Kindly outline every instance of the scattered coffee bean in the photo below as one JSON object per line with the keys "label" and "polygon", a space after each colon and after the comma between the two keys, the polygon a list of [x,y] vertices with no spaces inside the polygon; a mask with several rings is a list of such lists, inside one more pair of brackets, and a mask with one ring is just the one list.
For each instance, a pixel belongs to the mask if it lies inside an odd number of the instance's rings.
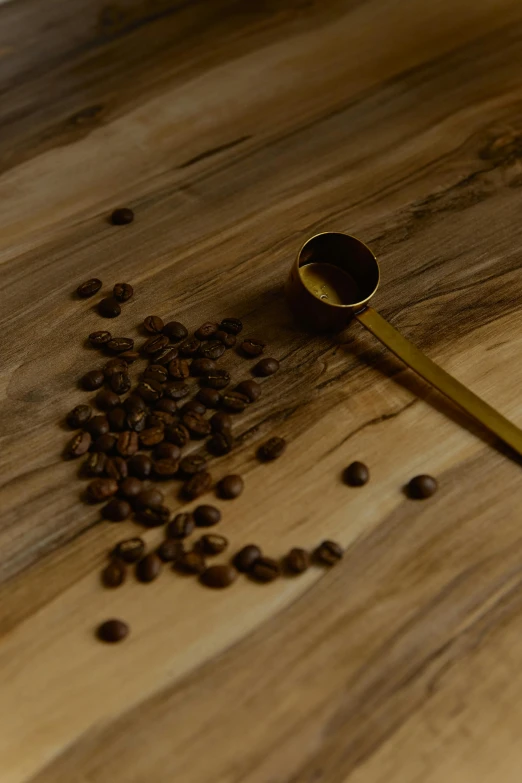
{"label": "scattered coffee bean", "polygon": [[206,568],[206,564],[204,558],[201,553],[193,550],[186,552],[182,552],[175,562],[173,567],[179,572],[191,574],[200,574],[204,572]]}
{"label": "scattered coffee bean", "polygon": [[337,563],[343,556],[344,552],[341,546],[336,542],[329,540],[325,540],[319,545],[315,551],[314,556],[319,563],[323,565],[331,566]]}
{"label": "scattered coffee bean", "polygon": [[86,432],[78,432],[72,439],[67,446],[65,452],[66,457],[76,458],[84,455],[90,448],[92,440],[90,433]]}
{"label": "scattered coffee bean", "polygon": [[139,536],[121,541],[117,544],[112,553],[113,557],[120,559],[129,564],[135,563],[142,558],[145,552],[145,543]]}
{"label": "scattered coffee bean", "polygon": [[114,393],[120,395],[124,394],[129,391],[131,384],[130,379],[126,371],[117,371],[112,374],[109,381],[111,389]]}
{"label": "scattered coffee bean", "polygon": [[142,490],[135,498],[135,504],[136,508],[141,509],[149,508],[153,509],[157,509],[163,504],[164,496],[162,492],[156,488],[152,487],[152,488]]}
{"label": "scattered coffee bean", "polygon": [[204,471],[196,474],[186,481],[182,488],[182,493],[187,500],[193,500],[206,493],[212,487],[212,477],[208,472]]}
{"label": "scattered coffee bean", "polygon": [[310,556],[308,552],[301,548],[293,548],[287,555],[284,562],[286,571],[291,574],[300,574],[305,572],[310,566]]}
{"label": "scattered coffee bean", "polygon": [[232,418],[227,413],[223,412],[218,412],[211,417],[210,422],[212,431],[216,433],[227,434],[231,432],[232,426]]}
{"label": "scattered coffee bean", "polygon": [[128,373],[128,366],[124,360],[119,356],[116,358],[110,359],[104,366],[103,372],[106,381],[110,381],[113,374],[119,372]]}
{"label": "scattered coffee bean", "polygon": [[221,519],[221,511],[212,505],[200,505],[194,509],[193,516],[196,526],[201,527],[209,527],[218,524]]}
{"label": "scattered coffee bean", "polygon": [[122,585],[126,577],[126,572],[125,567],[120,561],[112,561],[102,571],[101,577],[103,585],[107,587],[112,588]]}
{"label": "scattered coffee bean", "polygon": [[134,219],[134,212],[129,208],[117,208],[112,212],[111,217],[111,221],[113,225],[126,225],[132,223]]}
{"label": "scattered coffee bean", "polygon": [[169,340],[167,336],[163,334],[155,334],[146,340],[142,347],[143,352],[149,355],[153,355],[162,350],[168,346]]}
{"label": "scattered coffee bean", "polygon": [[144,318],[143,324],[147,332],[153,334],[157,334],[162,332],[165,325],[162,319],[159,316],[151,315]]}
{"label": "scattered coffee bean", "polygon": [[192,514],[188,512],[184,512],[177,514],[167,527],[166,533],[169,538],[178,539],[183,539],[189,536],[193,532],[195,525]]}
{"label": "scattered coffee bean", "polygon": [[107,318],[113,318],[119,316],[121,312],[121,308],[120,305],[116,299],[112,297],[105,297],[99,302],[98,307],[98,311],[101,316]]}
{"label": "scattered coffee bean", "polygon": [[70,427],[75,429],[80,428],[88,422],[92,413],[92,409],[89,405],[81,404],[72,409],[67,416],[67,422]]}
{"label": "scattered coffee bean", "polygon": [[222,390],[230,383],[230,376],[229,372],[223,369],[216,369],[206,373],[201,378],[202,385],[213,389]]}
{"label": "scattered coffee bean", "polygon": [[222,433],[215,432],[207,442],[207,448],[210,453],[216,456],[222,456],[229,453],[233,446],[233,438],[231,434],[226,432]]}
{"label": "scattered coffee bean", "polygon": [[422,474],[414,477],[409,482],[407,488],[408,496],[413,499],[425,499],[431,497],[436,492],[438,485],[436,479],[429,475]]}
{"label": "scattered coffee bean", "polygon": [[256,560],[248,572],[249,574],[254,580],[265,583],[273,581],[280,575],[281,571],[279,563],[274,559],[262,556]]}
{"label": "scattered coffee bean", "polygon": [[139,441],[142,448],[150,448],[154,446],[163,441],[164,437],[164,431],[163,427],[155,426],[143,430],[139,435]]}
{"label": "scattered coffee bean", "polygon": [[168,372],[172,379],[176,381],[182,381],[188,377],[190,373],[190,369],[187,361],[183,359],[177,358],[171,361],[168,366]]}
{"label": "scattered coffee bean", "polygon": [[195,399],[193,399],[184,404],[180,409],[180,415],[182,416],[187,413],[195,413],[199,415],[203,415],[206,411],[206,407],[202,403]]}
{"label": "scattered coffee bean", "polygon": [[162,569],[162,564],[160,559],[156,553],[150,553],[144,556],[136,565],[136,577],[140,582],[147,583],[151,582],[157,578],[160,574]]}
{"label": "scattered coffee bean", "polygon": [[142,524],[150,528],[162,526],[169,523],[171,514],[169,509],[166,506],[162,505],[156,508],[150,508],[140,509],[136,511],[136,519]]}
{"label": "scattered coffee bean", "polygon": [[286,448],[286,442],[282,437],[274,436],[261,445],[258,451],[258,456],[261,461],[272,461],[280,457],[284,452]]}
{"label": "scattered coffee bean", "polygon": [[215,361],[207,358],[199,358],[192,360],[190,367],[190,374],[196,377],[201,376],[216,369]]}
{"label": "scattered coffee bean", "polygon": [[215,565],[208,568],[201,574],[200,579],[203,584],[208,587],[219,589],[227,587],[234,583],[237,578],[237,571],[230,565],[224,564],[222,565]]}
{"label": "scattered coffee bean", "polygon": [[260,361],[254,366],[253,371],[254,374],[263,377],[271,376],[279,370],[280,364],[276,359],[272,358],[265,358]]}
{"label": "scattered coffee bean", "polygon": [[97,630],[97,635],[100,640],[109,643],[116,643],[125,639],[128,635],[130,630],[128,625],[120,619],[112,619],[106,621],[99,626]]}
{"label": "scattered coffee bean", "polygon": [[196,338],[201,341],[207,340],[215,334],[218,329],[218,324],[211,322],[205,322],[194,333]]}
{"label": "scattered coffee bean", "polygon": [[159,546],[156,551],[158,556],[162,562],[173,562],[177,560],[183,552],[183,546],[181,542],[173,539],[165,539]]}
{"label": "scattered coffee bean", "polygon": [[226,476],[217,483],[217,491],[220,498],[227,499],[235,499],[243,492],[244,484],[242,477],[236,474],[232,474]]}
{"label": "scattered coffee bean", "polygon": [[159,410],[154,410],[154,412],[148,415],[146,419],[146,427],[161,427],[162,431],[168,425],[174,424],[178,419],[172,415],[163,411]]}
{"label": "scattered coffee bean", "polygon": [[248,357],[256,357],[262,354],[266,344],[259,340],[255,339],[245,339],[241,344],[240,348],[243,354]]}
{"label": "scattered coffee bean", "polygon": [[234,318],[226,318],[221,321],[220,325],[220,329],[226,332],[237,336],[242,330],[243,326],[242,322],[238,319]]}
{"label": "scattered coffee bean", "polygon": [[212,360],[216,360],[220,358],[224,353],[226,349],[224,345],[220,342],[216,340],[212,340],[203,344],[199,347],[198,354],[201,358],[204,358]]}
{"label": "scattered coffee bean", "polygon": [[168,381],[165,385],[164,383],[163,392],[164,396],[172,400],[177,400],[182,399],[190,393],[190,389],[188,385],[182,382]]}
{"label": "scattered coffee bean", "polygon": [[154,354],[150,356],[150,361],[155,364],[159,364],[163,366],[167,366],[170,362],[178,357],[178,348],[169,345]]}
{"label": "scattered coffee bean", "polygon": [[137,394],[143,398],[147,403],[153,403],[160,399],[163,394],[163,388],[161,383],[152,380],[148,381],[143,380],[138,385],[136,389]]}
{"label": "scattered coffee bean", "polygon": [[104,381],[104,375],[102,371],[98,370],[91,370],[84,375],[81,380],[82,385],[85,390],[92,391],[99,389],[103,385]]}
{"label": "scattered coffee bean", "polygon": [[111,410],[107,413],[107,417],[109,422],[111,432],[120,432],[124,430],[127,425],[126,423],[127,415],[125,411],[122,407],[116,407]]}
{"label": "scattered coffee bean", "polygon": [[77,289],[77,293],[79,297],[83,298],[87,298],[91,297],[97,293],[100,289],[102,285],[102,281],[96,278],[92,278],[79,285]]}
{"label": "scattered coffee bean", "polygon": [[127,413],[142,412],[146,411],[146,406],[144,400],[139,396],[133,393],[126,398],[123,403],[123,406]]}
{"label": "scattered coffee bean", "polygon": [[106,344],[106,348],[109,352],[117,354],[132,350],[134,346],[134,340],[131,338],[120,337],[118,338],[113,338]]}
{"label": "scattered coffee bean", "polygon": [[106,455],[102,452],[94,452],[88,456],[82,467],[82,472],[89,477],[95,477],[104,475],[106,466],[108,459]]}
{"label": "scattered coffee bean", "polygon": [[143,379],[147,381],[152,380],[157,382],[162,383],[166,382],[168,377],[168,372],[167,368],[162,365],[151,364],[147,368],[143,374]]}
{"label": "scattered coffee bean", "polygon": [[119,353],[119,358],[123,360],[128,364],[132,364],[133,363],[140,358],[139,352],[135,350],[127,350],[120,354]]}
{"label": "scattered coffee bean", "polygon": [[190,478],[192,476],[205,470],[207,466],[207,461],[203,456],[196,454],[192,454],[186,456],[181,459],[179,466],[180,473],[186,478]]}
{"label": "scattered coffee bean", "polygon": [[128,474],[128,466],[126,460],[121,457],[117,457],[108,458],[105,468],[105,475],[108,477],[120,482],[127,478]]}
{"label": "scattered coffee bean", "polygon": [[126,500],[118,498],[114,498],[104,506],[102,510],[102,516],[111,521],[118,522],[126,520],[130,516],[131,510],[131,506]]}
{"label": "scattered coffee bean", "polygon": [[236,553],[233,559],[233,564],[237,570],[243,573],[249,572],[255,562],[257,562],[262,556],[261,549],[255,545],[246,545]]}
{"label": "scattered coffee bean", "polygon": [[177,343],[183,340],[188,337],[188,332],[185,326],[179,322],[173,321],[166,323],[163,329],[163,333],[173,342]]}
{"label": "scattered coffee bean", "polygon": [[358,461],[353,461],[345,470],[343,476],[344,482],[349,485],[355,487],[359,487],[365,485],[369,479],[369,471],[367,466],[363,463]]}
{"label": "scattered coffee bean", "polygon": [[152,469],[152,460],[148,455],[142,454],[135,454],[129,461],[128,465],[129,471],[132,475],[142,480],[146,479],[150,476]]}
{"label": "scattered coffee bean", "polygon": [[126,427],[131,430],[139,433],[145,429],[146,420],[146,416],[145,411],[136,411],[127,414],[126,421]]}
{"label": "scattered coffee bean", "polygon": [[90,502],[95,503],[102,502],[107,499],[116,494],[118,490],[117,482],[112,479],[106,478],[94,478],[89,484],[86,491],[87,498]]}
{"label": "scattered coffee bean", "polygon": [[202,403],[206,408],[218,408],[220,404],[221,396],[220,392],[218,390],[209,388],[201,388],[198,392],[195,399]]}
{"label": "scattered coffee bean", "polygon": [[166,398],[162,398],[155,404],[154,409],[157,412],[165,412],[174,415],[177,410],[177,405],[175,400],[170,399]]}
{"label": "scattered coffee bean", "polygon": [[153,455],[155,460],[160,460],[165,459],[170,460],[174,460],[178,461],[181,456],[181,451],[179,447],[175,444],[166,442],[163,442],[156,446]]}
{"label": "scattered coffee bean", "polygon": [[210,422],[200,414],[189,411],[182,416],[182,423],[188,430],[192,438],[199,439],[203,438],[210,433],[211,429]]}
{"label": "scattered coffee bean", "polygon": [[113,289],[113,296],[117,301],[122,303],[128,301],[132,297],[134,292],[133,288],[130,284],[126,283],[116,283]]}
{"label": "scattered coffee bean", "polygon": [[[129,476],[121,481],[119,485],[119,494],[128,500],[132,500],[142,491],[143,487],[142,483],[137,477]],[[143,455],[135,455],[138,457]]]}
{"label": "scattered coffee bean", "polygon": [[262,388],[260,384],[253,380],[244,380],[236,387],[236,391],[244,395],[248,398],[250,402],[254,402],[260,397]]}
{"label": "scattered coffee bean", "polygon": [[210,555],[216,555],[225,551],[228,545],[228,541],[224,536],[216,534],[206,534],[201,537],[197,543],[198,549],[205,554]]}
{"label": "scattered coffee bean", "polygon": [[116,440],[116,436],[109,433],[106,433],[101,435],[95,439],[91,446],[91,450],[98,452],[102,452],[106,454],[112,452],[115,446]]}
{"label": "scattered coffee bean", "polygon": [[218,330],[215,334],[213,338],[222,344],[226,348],[230,348],[234,347],[236,343],[236,339],[235,335],[228,333],[223,330]]}
{"label": "scattered coffee bean", "polygon": [[89,334],[89,338],[88,338],[92,345],[98,347],[106,344],[111,341],[112,337],[111,333],[107,331],[96,331]]}
{"label": "scattered coffee bean", "polygon": [[86,430],[88,430],[92,437],[96,438],[109,432],[110,427],[108,419],[105,415],[96,415],[89,420],[85,426]]}
{"label": "scattered coffee bean", "polygon": [[161,459],[153,459],[153,473],[156,478],[161,480],[173,478],[178,470],[179,462],[178,460],[167,458]]}
{"label": "scattered coffee bean", "polygon": [[187,357],[192,357],[196,355],[202,343],[196,338],[192,338],[183,342],[179,347],[179,351],[182,356]]}
{"label": "scattered coffee bean", "polygon": [[139,443],[138,434],[134,431],[123,431],[118,436],[116,447],[118,454],[123,457],[129,457],[133,455],[138,451]]}
{"label": "scattered coffee bean", "polygon": [[120,405],[120,400],[119,396],[110,390],[100,390],[95,397],[95,401],[96,405],[100,410],[107,411]]}
{"label": "scattered coffee bean", "polygon": [[164,437],[167,442],[172,443],[181,448],[189,442],[190,438],[190,434],[184,425],[179,422],[175,422],[174,424],[166,426],[164,432]]}
{"label": "scattered coffee bean", "polygon": [[221,405],[224,409],[231,412],[243,412],[250,403],[250,401],[248,397],[240,392],[236,391],[225,391],[222,395]]}

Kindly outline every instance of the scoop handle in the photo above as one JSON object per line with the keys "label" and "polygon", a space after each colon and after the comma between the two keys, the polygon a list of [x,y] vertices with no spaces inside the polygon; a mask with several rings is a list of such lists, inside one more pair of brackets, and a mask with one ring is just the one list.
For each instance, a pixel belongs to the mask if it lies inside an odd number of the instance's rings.
{"label": "scoop handle", "polygon": [[355,314],[359,322],[399,358],[423,378],[516,451],[520,455],[522,455],[522,431],[492,407],[422,353],[419,349],[403,336],[370,306]]}

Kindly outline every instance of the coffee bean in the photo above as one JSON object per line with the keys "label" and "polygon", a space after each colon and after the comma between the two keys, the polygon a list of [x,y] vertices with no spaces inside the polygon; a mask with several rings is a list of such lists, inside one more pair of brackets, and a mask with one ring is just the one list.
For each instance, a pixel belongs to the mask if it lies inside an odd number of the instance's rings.
{"label": "coffee bean", "polygon": [[117,371],[112,374],[109,382],[112,391],[116,394],[120,395],[124,394],[129,391],[131,384],[130,379],[126,371]]}
{"label": "coffee bean", "polygon": [[236,391],[244,395],[248,398],[250,402],[254,402],[260,397],[262,388],[260,384],[253,380],[244,380],[236,387]]}
{"label": "coffee bean", "polygon": [[163,392],[164,396],[172,400],[177,400],[182,399],[190,393],[190,389],[188,385],[184,383],[180,382],[172,381],[168,381],[165,385],[164,383]]}
{"label": "coffee bean", "polygon": [[153,334],[157,334],[162,332],[165,325],[162,319],[159,316],[151,315],[144,318],[143,324],[147,332]]}
{"label": "coffee bean", "polygon": [[262,556],[261,549],[255,545],[246,545],[236,553],[233,559],[233,564],[237,570],[243,573],[249,572],[255,562],[257,562]]}
{"label": "coffee bean", "polygon": [[[139,479],[135,477],[129,476],[121,481],[119,485],[119,494],[128,500],[132,500],[142,491],[143,487],[142,483]],[[135,455],[138,457],[143,455]]]}
{"label": "coffee bean", "polygon": [[134,212],[129,208],[117,208],[112,212],[111,217],[111,221],[113,225],[126,225],[132,223],[134,219]]}
{"label": "coffee bean", "polygon": [[103,385],[104,381],[104,375],[102,371],[98,370],[91,370],[84,375],[81,380],[81,384],[85,390],[91,391],[99,389]]}
{"label": "coffee bean", "polygon": [[249,397],[237,391],[225,391],[222,395],[221,403],[223,408],[228,411],[233,412],[243,412],[250,403]]}
{"label": "coffee bean", "polygon": [[175,401],[171,399],[165,398],[161,398],[154,406],[155,412],[165,412],[174,415],[177,410],[177,405]]}
{"label": "coffee bean", "polygon": [[214,389],[208,388],[200,388],[195,398],[198,401],[207,408],[216,408],[220,406],[221,395],[219,391]]}
{"label": "coffee bean", "polygon": [[120,400],[119,396],[110,390],[100,390],[96,395],[95,400],[97,407],[102,410],[107,411],[120,405]]}
{"label": "coffee bean", "polygon": [[162,569],[162,564],[160,559],[156,553],[150,553],[144,556],[136,565],[136,576],[139,581],[145,583],[153,582],[160,574]]}
{"label": "coffee bean", "polygon": [[110,425],[108,420],[105,415],[96,415],[89,420],[85,426],[86,430],[88,430],[92,437],[96,438],[109,432]]}
{"label": "coffee bean", "polygon": [[74,429],[77,429],[85,425],[89,420],[92,413],[92,409],[89,405],[81,404],[72,409],[67,416],[67,422],[70,427]]}
{"label": "coffee bean", "polygon": [[413,499],[426,499],[432,496],[436,492],[438,485],[436,479],[429,475],[423,474],[416,476],[409,481],[407,488],[408,496]]}
{"label": "coffee bean", "polygon": [[86,432],[78,432],[68,444],[65,450],[65,456],[69,458],[76,458],[85,454],[89,450],[92,441],[90,433]]}
{"label": "coffee bean", "polygon": [[129,564],[135,563],[143,557],[145,550],[145,543],[140,537],[134,537],[120,542],[116,545],[112,553],[115,558],[120,559]]}
{"label": "coffee bean", "polygon": [[204,558],[201,553],[193,550],[186,552],[182,552],[175,562],[173,567],[179,572],[191,574],[200,574],[204,572],[206,568],[206,564]]}
{"label": "coffee bean", "polygon": [[113,292],[113,297],[119,302],[125,302],[129,300],[133,295],[134,291],[132,286],[127,283],[118,283],[114,285]]}
{"label": "coffee bean", "polygon": [[204,358],[212,360],[216,360],[220,358],[224,353],[226,349],[224,345],[220,342],[216,340],[212,340],[203,344],[199,347],[198,354],[201,358]]}
{"label": "coffee bean", "polygon": [[189,536],[193,531],[195,526],[192,514],[188,512],[184,512],[177,514],[167,527],[166,534],[169,538],[178,539],[183,539]]}
{"label": "coffee bean", "polygon": [[156,551],[158,556],[162,562],[174,562],[179,558],[183,551],[183,546],[181,542],[173,539],[165,539],[159,546]]}
{"label": "coffee bean", "polygon": [[137,394],[148,403],[153,403],[160,399],[163,394],[163,388],[161,383],[152,380],[148,381],[143,380],[138,385],[136,389]]}
{"label": "coffee bean", "polygon": [[279,563],[274,559],[262,556],[256,560],[248,572],[249,574],[254,580],[265,583],[273,581],[280,575],[281,571]]}
{"label": "coffee bean", "polygon": [[166,323],[163,329],[163,333],[173,342],[177,343],[183,340],[188,336],[188,332],[185,326],[179,322],[173,321]]}
{"label": "coffee bean", "polygon": [[227,587],[234,583],[237,578],[237,571],[231,566],[227,564],[215,565],[208,568],[201,574],[200,579],[203,584],[209,587],[219,589]]}
{"label": "coffee bean", "polygon": [[254,374],[263,377],[271,376],[279,370],[280,364],[276,359],[272,358],[264,358],[254,366],[253,371]]}
{"label": "coffee bean", "polygon": [[138,450],[139,446],[139,442],[137,433],[133,431],[123,431],[118,436],[116,447],[118,454],[123,457],[129,457],[135,454]]}
{"label": "coffee bean", "polygon": [[209,527],[218,524],[221,519],[221,511],[212,505],[200,505],[193,510],[193,515],[196,526],[201,527]]}
{"label": "coffee bean", "polygon": [[217,483],[217,491],[219,496],[224,499],[235,499],[243,492],[244,484],[242,477],[236,474],[232,474],[226,476]]}
{"label": "coffee bean", "polygon": [[142,524],[150,528],[166,525],[169,521],[171,516],[170,511],[166,506],[162,505],[156,508],[150,508],[140,509],[136,511],[136,519]]}
{"label": "coffee bean", "polygon": [[161,365],[152,364],[147,367],[143,374],[143,379],[147,381],[152,380],[162,383],[166,382],[168,377],[168,373],[167,368]]}
{"label": "coffee bean", "polygon": [[133,476],[143,480],[150,476],[152,469],[152,460],[148,455],[142,454],[135,454],[129,461],[128,465],[129,471]]}
{"label": "coffee bean", "polygon": [[128,366],[124,360],[119,356],[116,358],[110,359],[104,366],[103,372],[106,381],[110,381],[110,380],[115,373],[119,372],[128,373]]}
{"label": "coffee bean", "polygon": [[228,541],[224,536],[216,534],[206,534],[201,537],[197,543],[198,549],[205,554],[210,555],[216,555],[225,551],[228,545]]}
{"label": "coffee bean", "polygon": [[190,438],[190,434],[184,425],[179,422],[174,423],[165,427],[164,437],[167,442],[172,443],[181,448],[189,442]]}
{"label": "coffee bean", "polygon": [[96,478],[88,484],[86,492],[87,498],[91,503],[102,502],[115,494],[118,490],[117,482],[109,478]]}
{"label": "coffee bean", "polygon": [[357,487],[365,485],[369,479],[369,471],[367,467],[364,463],[358,461],[354,461],[344,470],[343,478],[345,483],[351,486]]}
{"label": "coffee bean", "polygon": [[150,357],[150,361],[163,366],[167,366],[170,362],[178,357],[178,348],[169,345],[154,354]]}
{"label": "coffee bean", "polygon": [[107,331],[96,331],[89,334],[89,338],[88,338],[92,345],[98,347],[106,344],[111,341],[112,337],[111,333]]}
{"label": "coffee bean", "polygon": [[166,458],[158,459],[153,460],[153,470],[154,476],[158,479],[168,479],[173,477],[178,472],[179,461],[174,459]]}
{"label": "coffee bean", "polygon": [[175,423],[179,419],[171,414],[170,414],[160,410],[154,410],[154,412],[148,415],[146,419],[146,427],[160,427],[163,429],[167,426]]}
{"label": "coffee bean", "polygon": [[123,360],[128,364],[132,364],[133,363],[140,358],[139,352],[135,350],[127,350],[120,354],[119,353],[119,358]]}
{"label": "coffee bean", "polygon": [[218,330],[215,334],[213,339],[219,342],[226,348],[230,348],[234,347],[236,343],[236,339],[235,335],[227,333],[223,330]]}
{"label": "coffee bean", "polygon": [[134,340],[131,338],[121,337],[116,338],[112,338],[106,345],[106,350],[112,353],[119,354],[123,353],[125,351],[129,351],[133,349],[134,344]]}
{"label": "coffee bean", "polygon": [[79,297],[84,298],[88,298],[96,294],[100,289],[102,285],[102,281],[96,278],[92,278],[79,285],[77,289],[77,293]]}
{"label": "coffee bean", "polygon": [[205,322],[194,333],[196,338],[201,341],[209,339],[218,329],[218,324],[211,322]]}
{"label": "coffee bean", "polygon": [[139,438],[140,444],[142,448],[150,448],[154,446],[163,441],[164,437],[164,432],[163,427],[156,426],[145,429],[140,433]]}
{"label": "coffee bean", "polygon": [[122,585],[126,577],[126,572],[125,567],[121,562],[113,561],[104,568],[101,575],[103,585],[107,587],[112,588]]}
{"label": "coffee bean", "polygon": [[126,500],[118,498],[114,498],[102,508],[102,516],[110,521],[119,522],[125,520],[130,516],[131,510],[131,506]]}
{"label": "coffee bean", "polygon": [[191,454],[182,458],[179,464],[179,469],[180,473],[183,477],[188,478],[198,473],[205,471],[207,466],[207,461],[203,456],[196,454]]}
{"label": "coffee bean", "polygon": [[245,339],[241,344],[240,349],[245,356],[249,357],[256,357],[262,354],[265,347],[265,343],[259,340],[255,339]]}
{"label": "coffee bean", "polygon": [[126,423],[127,415],[125,411],[122,407],[116,407],[111,410],[107,413],[107,417],[109,422],[111,432],[120,432],[124,430],[127,425]]}
{"label": "coffee bean", "polygon": [[128,635],[130,630],[128,625],[124,622],[118,619],[112,619],[106,621],[99,626],[97,630],[97,635],[100,640],[109,643],[116,643],[125,639]]}
{"label": "coffee bean", "polygon": [[284,452],[286,448],[286,442],[282,437],[274,436],[261,445],[258,451],[258,456],[261,461],[272,461],[280,457]]}
{"label": "coffee bean", "polygon": [[105,472],[106,464],[108,460],[107,456],[102,452],[94,452],[88,456],[82,467],[82,472],[89,477],[93,477],[102,476]]}
{"label": "coffee bean", "polygon": [[185,341],[179,346],[179,351],[182,356],[188,357],[192,357],[196,355],[202,343],[196,338],[192,338]]}
{"label": "coffee bean", "polygon": [[344,552],[341,546],[336,542],[329,540],[324,540],[317,548],[314,553],[315,560],[324,565],[331,566],[337,563],[343,556]]}
{"label": "coffee bean", "polygon": [[195,399],[189,401],[183,405],[180,409],[180,415],[182,416],[187,413],[195,413],[199,415],[203,415],[206,411],[206,407],[202,403]]}
{"label": "coffee bean", "polygon": [[190,369],[187,361],[183,359],[177,358],[171,361],[168,366],[168,372],[171,377],[176,381],[182,381],[188,377],[190,373]]}
{"label": "coffee bean", "polygon": [[142,490],[135,498],[135,504],[136,508],[141,509],[149,508],[156,509],[162,505],[164,498],[164,496],[162,492],[156,488],[152,487],[152,488]]}
{"label": "coffee bean", "polygon": [[95,439],[91,446],[91,450],[97,452],[102,452],[107,454],[113,451],[116,441],[116,437],[110,433],[106,433],[101,435]]}
{"label": "coffee bean", "polygon": [[206,493],[211,488],[212,482],[212,477],[208,472],[204,471],[196,474],[189,479],[182,487],[182,493],[186,499],[193,500]]}
{"label": "coffee bean", "polygon": [[210,422],[200,414],[190,411],[182,416],[182,423],[188,430],[192,438],[199,439],[203,438],[210,433],[211,429]]}
{"label": "coffee bean", "polygon": [[206,373],[201,378],[202,385],[213,389],[222,390],[230,383],[230,376],[229,372],[223,369],[216,369]]}
{"label": "coffee bean", "polygon": [[176,445],[171,443],[163,442],[156,446],[153,455],[155,460],[161,460],[165,459],[170,460],[174,460],[178,461],[181,456],[181,452],[180,448]]}
{"label": "coffee bean", "polygon": [[310,556],[308,552],[301,548],[293,548],[287,555],[284,562],[286,571],[291,574],[300,574],[306,571],[310,565]]}
{"label": "coffee bean", "polygon": [[149,355],[153,355],[160,351],[168,346],[169,340],[167,336],[163,334],[155,334],[148,339],[143,345],[142,348],[143,352]]}
{"label": "coffee bean", "polygon": [[123,403],[123,406],[127,413],[138,412],[142,412],[146,410],[146,405],[143,399],[139,396],[134,393],[126,398]]}
{"label": "coffee bean", "polygon": [[216,433],[227,434],[231,433],[232,425],[232,418],[227,413],[223,412],[218,412],[211,417],[210,422],[212,431]]}
{"label": "coffee bean", "polygon": [[99,302],[98,307],[98,311],[101,316],[107,318],[113,318],[119,316],[121,312],[121,308],[120,305],[116,299],[112,297],[105,297]]}
{"label": "coffee bean", "polygon": [[238,319],[234,318],[226,318],[221,321],[220,328],[221,329],[226,332],[237,336],[242,330],[243,326],[242,322]]}
{"label": "coffee bean", "polygon": [[216,369],[215,362],[210,359],[206,358],[193,359],[190,366],[190,374],[196,377],[204,375],[209,372]]}
{"label": "coffee bean", "polygon": [[229,453],[233,446],[233,438],[231,434],[226,432],[222,433],[215,432],[207,442],[207,448],[210,453],[216,456],[222,456]]}
{"label": "coffee bean", "polygon": [[128,466],[126,460],[118,456],[108,459],[105,468],[105,475],[119,482],[127,478],[128,474]]}
{"label": "coffee bean", "polygon": [[126,427],[131,430],[139,433],[145,429],[146,417],[145,411],[138,411],[127,414],[126,421]]}

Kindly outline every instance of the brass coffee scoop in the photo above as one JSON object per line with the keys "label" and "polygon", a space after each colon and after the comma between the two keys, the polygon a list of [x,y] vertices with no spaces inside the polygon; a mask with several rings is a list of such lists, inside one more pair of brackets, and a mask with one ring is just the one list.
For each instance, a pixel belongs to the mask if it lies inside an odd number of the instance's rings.
{"label": "brass coffee scoop", "polygon": [[302,246],[289,274],[285,291],[290,307],[299,320],[315,330],[343,330],[353,316],[399,358],[432,385],[516,451],[522,455],[522,431],[479,397],[429,359],[373,309],[368,303],[378,289],[380,274],[377,258],[362,241],[343,233],[327,232],[312,237]]}

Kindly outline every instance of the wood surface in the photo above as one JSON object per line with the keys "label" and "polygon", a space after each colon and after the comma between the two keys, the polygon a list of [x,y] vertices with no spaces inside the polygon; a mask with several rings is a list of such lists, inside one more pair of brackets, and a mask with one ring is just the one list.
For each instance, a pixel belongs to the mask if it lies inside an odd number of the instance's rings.
{"label": "wood surface", "polygon": [[[521,586],[522,556],[520,464],[483,431],[406,370],[357,324],[335,338],[298,332],[285,309],[281,286],[301,241],[319,230],[347,230],[369,243],[381,260],[382,284],[374,305],[405,335],[512,420],[522,426],[522,276],[522,6],[519,0],[442,0],[425,4],[406,0],[122,1],[110,5],[94,0],[15,0],[0,7],[1,514],[0,529],[0,781],[8,783],[520,783],[522,764]],[[133,523],[100,523],[97,510],[80,503],[76,465],[62,460],[65,412],[88,397],[75,384],[97,358],[83,343],[88,332],[106,325],[73,289],[92,274],[102,278],[106,290],[119,280],[133,283],[137,295],[110,326],[116,334],[138,336],[137,323],[150,312],[197,327],[206,318],[239,315],[249,335],[265,335],[282,371],[265,382],[263,398],[240,419],[241,446],[216,464],[215,477],[237,469],[247,482],[243,497],[225,505],[221,529],[236,547],[254,540],[273,556],[332,537],[348,549],[341,565],[261,587],[241,578],[229,591],[216,593],[166,570],[155,583],[103,590],[98,576],[111,544],[140,529]],[[95,641],[94,627],[109,616],[126,618],[133,633],[113,648]],[[407,500],[401,487],[420,471],[437,476],[441,491],[424,503]],[[288,451],[275,465],[260,465],[254,456],[257,445],[272,433],[288,438]],[[372,481],[359,491],[342,485],[340,472],[353,458],[368,462]],[[113,228],[106,219],[115,206],[132,206],[137,220],[129,227]],[[226,358],[239,381],[246,364]],[[152,546],[162,534],[154,529],[144,534]]]}

